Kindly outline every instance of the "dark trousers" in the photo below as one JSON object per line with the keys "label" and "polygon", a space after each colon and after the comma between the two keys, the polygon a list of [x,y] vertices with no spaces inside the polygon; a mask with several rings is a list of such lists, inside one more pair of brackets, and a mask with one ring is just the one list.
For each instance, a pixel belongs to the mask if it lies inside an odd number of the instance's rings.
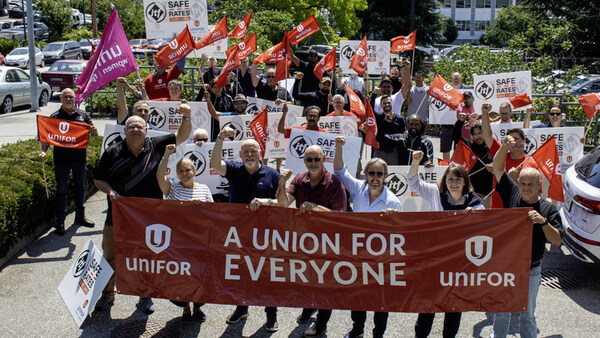
{"label": "dark trousers", "polygon": [[[443,338],[452,338],[456,336],[459,329],[461,317],[462,312],[452,312],[450,313],[445,313],[443,331]],[[435,314],[436,313],[419,313],[417,321],[415,327],[415,332],[416,338],[423,338],[428,336],[431,330]]]}
{"label": "dark trousers", "polygon": [[[277,314],[277,307],[265,307],[265,312],[267,317],[275,317]],[[236,310],[234,311],[243,311],[248,312],[248,306],[237,306]]]}
{"label": "dark trousers", "polygon": [[[171,300],[172,301],[170,302],[179,307],[185,307],[186,304],[188,304],[188,302],[179,301],[175,301]],[[200,307],[204,305],[206,303],[195,303],[194,301],[194,307]]]}
{"label": "dark trousers", "polygon": [[[315,324],[317,328],[326,328],[328,322],[330,318],[332,313],[332,309],[318,309],[318,311]],[[305,308],[303,311],[314,310],[314,309]]]}
{"label": "dark trousers", "polygon": [[58,224],[64,223],[66,216],[67,193],[69,178],[69,174],[72,172],[75,191],[74,200],[75,198],[76,212],[76,218],[85,216],[84,209],[85,177],[86,167],[86,162],[78,162],[65,164],[59,163],[55,163],[55,175],[57,184],[56,203],[56,211]]}
{"label": "dark trousers", "polygon": [[[374,312],[374,322],[373,337],[383,337],[387,326],[388,312]],[[352,331],[357,334],[364,333],[364,328],[366,320],[367,315],[367,311],[351,311],[351,318],[353,322],[353,327]]]}

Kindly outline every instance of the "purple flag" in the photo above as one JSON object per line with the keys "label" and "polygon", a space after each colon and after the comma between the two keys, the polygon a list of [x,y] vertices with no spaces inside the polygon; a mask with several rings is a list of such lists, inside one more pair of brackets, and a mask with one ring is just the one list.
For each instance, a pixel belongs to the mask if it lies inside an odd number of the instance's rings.
{"label": "purple flag", "polygon": [[112,12],[105,27],[98,45],[89,63],[80,76],[75,80],[78,87],[76,92],[77,102],[79,104],[94,91],[119,77],[124,76],[139,69],[138,65],[130,47],[118,14],[114,6]]}

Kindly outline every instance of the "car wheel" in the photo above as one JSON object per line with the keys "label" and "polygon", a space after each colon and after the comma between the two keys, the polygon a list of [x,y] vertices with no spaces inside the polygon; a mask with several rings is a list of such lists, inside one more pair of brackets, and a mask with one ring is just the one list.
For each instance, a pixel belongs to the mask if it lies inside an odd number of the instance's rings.
{"label": "car wheel", "polygon": [[45,90],[43,90],[40,96],[39,101],[39,105],[40,107],[47,106],[49,99],[49,93]]}
{"label": "car wheel", "polygon": [[77,54],[76,58],[77,60],[81,60],[82,59],[82,55],[81,54]]}
{"label": "car wheel", "polygon": [[0,107],[0,112],[4,113],[8,113],[12,112],[13,106],[13,100],[11,96],[6,96],[1,106]]}
{"label": "car wheel", "polygon": [[41,63],[40,67],[43,68],[45,67],[45,62],[43,58],[41,61]]}

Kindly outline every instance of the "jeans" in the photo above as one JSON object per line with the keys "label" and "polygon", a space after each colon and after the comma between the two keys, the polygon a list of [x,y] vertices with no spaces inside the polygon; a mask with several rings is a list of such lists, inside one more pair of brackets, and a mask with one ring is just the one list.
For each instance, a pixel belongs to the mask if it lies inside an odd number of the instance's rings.
{"label": "jeans", "polygon": [[[373,317],[374,324],[373,333],[373,337],[383,337],[387,326],[388,312],[374,312],[374,319]],[[366,320],[367,315],[367,311],[351,311],[351,316],[353,324],[352,334],[358,335],[364,333],[364,328]]]}
{"label": "jeans", "polygon": [[[456,336],[458,332],[462,313],[460,312],[452,312],[450,313],[445,313],[442,336],[445,338],[452,338]],[[416,338],[422,338],[427,337],[430,333],[435,315],[435,313],[419,313],[415,327],[415,334]]]}
{"label": "jeans", "polygon": [[[520,335],[524,338],[537,337],[537,328],[535,314],[536,300],[541,282],[541,265],[530,269],[528,301],[527,310],[520,312]],[[510,323],[510,317],[511,313],[495,313],[493,327],[493,337],[498,338],[506,337],[507,336]]]}
{"label": "jeans", "polygon": [[75,190],[75,194],[74,198],[76,207],[76,218],[85,217],[84,208],[85,178],[86,166],[86,162],[76,162],[74,163],[55,163],[55,175],[57,184],[56,203],[56,211],[58,224],[63,224],[66,217],[67,193],[70,172],[72,172]]}

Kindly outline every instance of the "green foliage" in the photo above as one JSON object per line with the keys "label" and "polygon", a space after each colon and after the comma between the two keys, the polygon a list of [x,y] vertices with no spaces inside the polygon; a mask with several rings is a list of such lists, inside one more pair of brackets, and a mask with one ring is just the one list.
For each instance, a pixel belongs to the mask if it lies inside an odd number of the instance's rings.
{"label": "green foliage", "polygon": [[98,34],[100,35],[104,28],[112,11],[111,2],[116,7],[125,32],[126,32],[128,39],[142,38],[146,36],[145,29],[145,25],[142,1],[120,0],[96,0],[96,8],[98,24]]}
{"label": "green foliage", "polygon": [[458,36],[458,28],[455,23],[451,18],[448,18],[444,23],[444,31],[443,35],[444,39],[444,43],[451,43],[455,41]]}
{"label": "green foliage", "polygon": [[24,46],[24,41],[19,39],[13,38],[9,40],[5,39],[0,39],[0,53],[5,56],[9,53],[14,49],[20,47]]}
{"label": "green foliage", "polygon": [[37,6],[40,10],[43,18],[50,31],[48,39],[49,42],[61,40],[64,34],[72,31],[72,18],[71,20],[72,11],[68,0],[37,0]]}
{"label": "green foliage", "polygon": [[92,38],[92,33],[90,29],[86,28],[80,28],[63,35],[63,39],[66,40],[80,41],[81,39],[88,38]]}
{"label": "green foliage", "polygon": [[[0,148],[0,256],[4,256],[12,244],[19,239],[32,234],[41,226],[47,225],[55,219],[54,201],[56,190],[56,183],[54,175],[52,151],[44,160],[45,166],[46,179],[48,186],[49,198],[46,197],[43,168],[38,158],[40,146],[38,141],[31,139],[5,145]],[[88,165],[86,175],[86,187],[93,188],[93,176],[100,154],[100,149],[102,141],[102,137],[91,137],[88,146]]]}

